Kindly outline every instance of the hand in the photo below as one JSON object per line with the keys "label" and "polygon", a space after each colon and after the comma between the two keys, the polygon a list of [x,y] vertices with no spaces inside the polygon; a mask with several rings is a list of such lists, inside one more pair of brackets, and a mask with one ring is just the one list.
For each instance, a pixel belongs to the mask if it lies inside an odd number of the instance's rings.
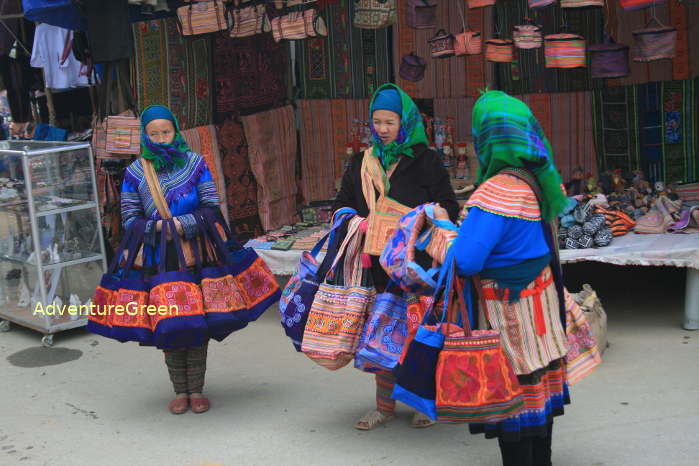
{"label": "hand", "polygon": [[438,204],[436,204],[434,208],[434,214],[436,219],[441,220],[450,220],[449,216],[446,210]]}

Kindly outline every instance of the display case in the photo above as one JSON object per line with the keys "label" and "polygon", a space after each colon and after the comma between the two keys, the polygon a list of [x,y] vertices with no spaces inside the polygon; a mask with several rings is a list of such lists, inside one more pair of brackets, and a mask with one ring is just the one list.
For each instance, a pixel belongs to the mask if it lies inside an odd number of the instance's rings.
{"label": "display case", "polygon": [[12,322],[44,333],[43,346],[52,346],[54,333],[86,324],[92,296],[100,278],[106,269],[105,255],[92,154],[89,143],[70,143],[9,140],[0,142],[0,320],[0,330],[8,331]]}

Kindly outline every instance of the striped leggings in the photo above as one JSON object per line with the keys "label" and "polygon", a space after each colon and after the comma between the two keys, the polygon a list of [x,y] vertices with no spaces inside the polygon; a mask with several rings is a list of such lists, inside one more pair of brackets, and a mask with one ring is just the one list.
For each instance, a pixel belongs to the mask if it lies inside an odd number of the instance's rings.
{"label": "striped leggings", "polygon": [[375,374],[376,386],[376,396],[377,410],[386,413],[393,413],[395,410],[395,400],[391,398],[391,396],[396,380],[394,376],[389,372],[380,372]]}
{"label": "striped leggings", "polygon": [[181,349],[164,351],[165,360],[173,387],[176,394],[183,394],[202,393],[205,379],[207,353],[208,347],[208,341],[201,346]]}

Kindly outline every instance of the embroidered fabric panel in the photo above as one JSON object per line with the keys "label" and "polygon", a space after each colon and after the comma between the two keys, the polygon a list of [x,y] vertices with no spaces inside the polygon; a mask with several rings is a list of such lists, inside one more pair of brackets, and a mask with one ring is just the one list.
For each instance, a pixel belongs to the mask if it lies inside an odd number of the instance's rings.
{"label": "embroidered fabric panel", "polygon": [[476,206],[488,212],[507,217],[511,217],[531,221],[541,221],[541,213],[537,199],[530,187],[523,181],[510,175],[496,175],[485,182],[479,187],[466,204],[466,209]]}

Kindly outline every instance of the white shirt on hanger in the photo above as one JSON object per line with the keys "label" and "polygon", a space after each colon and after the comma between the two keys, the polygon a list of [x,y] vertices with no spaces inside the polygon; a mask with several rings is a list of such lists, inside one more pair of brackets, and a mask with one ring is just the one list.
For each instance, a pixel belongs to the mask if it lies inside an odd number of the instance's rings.
{"label": "white shirt on hanger", "polygon": [[66,43],[73,31],[43,23],[36,26],[33,49],[30,63],[32,67],[44,69],[45,83],[49,89],[65,89],[85,86],[89,86],[88,77],[82,71],[83,65],[78,61],[70,50],[66,59],[62,62],[62,57]]}

